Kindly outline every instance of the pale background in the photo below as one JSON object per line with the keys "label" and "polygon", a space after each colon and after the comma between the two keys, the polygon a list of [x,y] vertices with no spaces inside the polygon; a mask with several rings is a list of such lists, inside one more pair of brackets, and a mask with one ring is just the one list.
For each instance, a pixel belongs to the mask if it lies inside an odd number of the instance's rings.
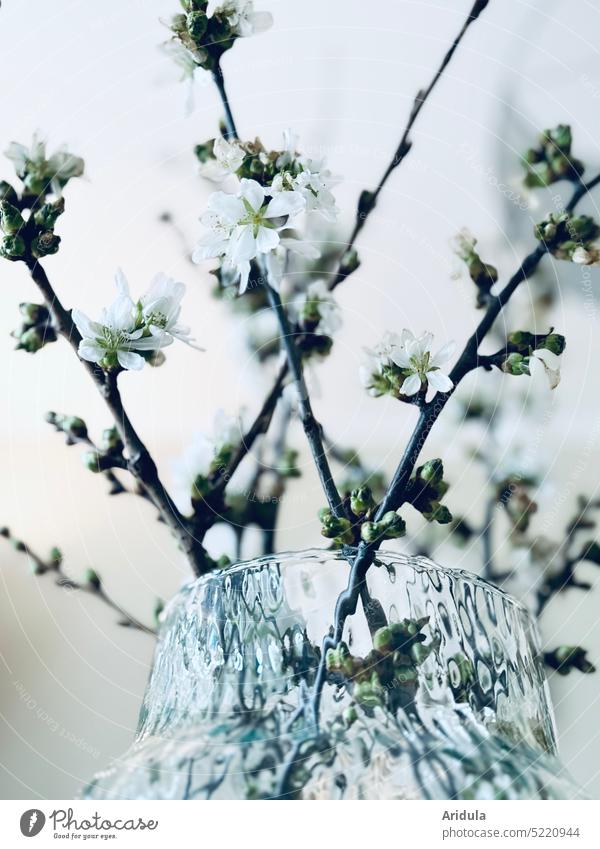
{"label": "pale background", "polygon": [[[94,314],[113,297],[113,270],[122,265],[137,293],[162,269],[190,284],[184,315],[208,353],[172,346],[166,367],[123,378],[127,406],[170,481],[172,462],[199,430],[209,428],[215,409],[257,408],[266,387],[244,349],[242,321],[210,297],[208,269],[189,266],[177,235],[157,221],[162,210],[171,209],[191,245],[209,188],[196,177],[192,147],[214,134],[220,111],[213,87],[198,81],[193,115],[185,117],[185,88],[157,46],[168,34],[158,19],[177,11],[177,0],[107,0],[100,4],[71,0],[5,0],[0,11],[0,145],[27,140],[39,128],[54,147],[64,142],[86,159],[88,178],[67,188],[68,212],[59,222],[62,250],[45,264],[64,302]],[[540,128],[564,121],[575,126],[575,151],[594,173],[600,165],[599,131],[600,63],[595,37],[600,23],[599,4],[491,0],[424,112],[413,135],[414,151],[389,184],[360,241],[363,268],[338,290],[346,321],[333,355],[319,371],[318,415],[341,444],[359,446],[368,462],[391,471],[412,426],[414,411],[391,401],[367,399],[356,377],[361,346],[375,343],[385,328],[431,328],[440,340],[463,340],[477,318],[466,282],[453,280],[449,239],[464,224],[476,232],[485,255],[506,279],[532,244],[531,222],[540,212],[522,211],[494,186],[519,179],[516,157]],[[223,62],[240,132],[276,147],[286,126],[299,130],[305,150],[327,153],[332,169],[344,177],[338,191],[343,226],[349,229],[358,190],[374,185],[396,145],[415,91],[426,82],[471,5],[467,2],[391,2],[263,0],[276,19],[273,31],[237,44]],[[29,574],[24,559],[3,545],[0,557],[0,796],[70,798],[94,772],[124,751],[132,737],[152,654],[152,639],[117,627],[111,614],[93,599],[71,595]],[[83,415],[96,431],[108,424],[102,405],[70,349],[57,343],[34,357],[15,351],[9,333],[18,323],[17,302],[36,297],[23,267],[1,263],[0,520],[41,551],[60,544],[74,578],[93,565],[103,574],[108,589],[138,616],[148,619],[156,596],[169,597],[188,575],[169,537],[145,504],[130,498],[107,499],[105,482],[83,470],[77,448],[69,449],[43,420],[47,409]],[[598,487],[599,433],[597,365],[600,355],[595,298],[600,271],[589,294],[571,268],[546,265],[546,277],[560,273],[560,296],[553,320],[569,340],[561,386],[552,397],[541,433],[526,431],[517,415],[507,447],[528,445],[548,471],[539,529],[557,537],[579,491],[593,494]],[[600,675],[551,680],[564,761],[592,796],[600,795],[600,733],[597,720]],[[584,596],[573,591],[549,608],[542,622],[543,643],[553,647],[560,639],[584,644],[599,664],[598,591]],[[481,478],[462,457],[467,431],[449,408],[434,432],[429,457],[443,451],[454,486],[447,503],[478,517]],[[306,458],[305,476],[283,504],[281,548],[320,544],[315,512],[323,500]],[[475,569],[479,566],[452,548],[442,552],[445,564]],[[12,178],[7,160],[0,176]]]}

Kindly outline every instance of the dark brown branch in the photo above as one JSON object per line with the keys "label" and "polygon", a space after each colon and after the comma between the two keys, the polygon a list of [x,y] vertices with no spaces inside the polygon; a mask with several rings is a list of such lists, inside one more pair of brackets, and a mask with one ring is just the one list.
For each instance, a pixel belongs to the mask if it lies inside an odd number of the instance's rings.
{"label": "dark brown branch", "polygon": [[346,516],[346,512],[332,475],[323,442],[321,426],[315,418],[304,378],[302,362],[295,339],[279,294],[266,281],[265,286],[269,302],[277,318],[280,330],[281,343],[286,353],[289,368],[294,380],[298,394],[298,405],[300,417],[329,506],[334,515],[341,518]]}
{"label": "dark brown branch", "polygon": [[[127,467],[158,510],[162,519],[178,541],[181,548],[186,554],[196,574],[206,571],[208,559],[206,553],[199,540],[195,538],[187,521],[179,511],[160,480],[155,463],[125,412],[117,384],[117,374],[110,372],[105,372],[91,363],[80,360],[94,382],[112,415],[119,435],[127,451]],[[77,354],[81,337],[69,313],[64,307],[57,296],[42,265],[32,257],[27,257],[25,261],[32,277],[41,292],[57,332],[65,338]]]}
{"label": "dark brown branch", "polygon": [[[489,0],[476,0],[460,31],[447,51],[427,88],[418,92],[414,99],[408,120],[398,146],[392,159],[382,176],[374,192],[363,192],[359,201],[355,223],[343,254],[351,251],[369,216],[373,210],[384,187],[394,170],[398,168],[410,151],[412,146],[410,135],[412,129],[422,109],[445,71],[471,24],[475,22],[488,5]],[[335,274],[328,285],[331,290],[335,289],[349,274],[342,259]]]}

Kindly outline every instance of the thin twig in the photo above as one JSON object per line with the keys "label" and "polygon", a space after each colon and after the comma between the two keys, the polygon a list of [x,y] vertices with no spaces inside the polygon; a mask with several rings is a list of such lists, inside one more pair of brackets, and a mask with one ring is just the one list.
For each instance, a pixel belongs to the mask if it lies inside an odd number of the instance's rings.
{"label": "thin twig", "polygon": [[[450,62],[471,24],[475,22],[488,4],[490,0],[476,0],[460,31],[449,48],[427,88],[418,92],[414,99],[407,123],[398,146],[392,159],[382,176],[375,190],[368,194],[368,203],[364,204],[364,195],[360,195],[363,201],[359,201],[355,224],[344,250],[344,254],[352,249],[370,214],[375,207],[380,194],[392,173],[402,162],[411,150],[410,133],[421,111]],[[342,259],[334,276],[329,283],[329,287],[332,291],[350,274],[345,270]]]}
{"label": "thin twig", "polygon": [[128,613],[105,592],[101,582],[94,571],[92,580],[85,583],[77,582],[65,574],[62,568],[62,557],[58,556],[54,558],[44,559],[32,549],[29,545],[14,537],[8,528],[4,527],[0,529],[0,535],[9,540],[17,551],[24,554],[33,565],[35,574],[39,576],[50,573],[54,575],[56,585],[67,590],[75,590],[89,594],[97,598],[114,611],[118,613],[121,618],[119,625],[132,628],[151,635],[156,635],[156,630],[146,625]]}
{"label": "thin twig", "polygon": [[230,139],[235,139],[239,138],[237,130],[226,92],[223,74],[219,63],[217,64],[212,74],[213,78],[221,99],[225,113],[225,127],[226,129],[225,138]]}
{"label": "thin twig", "polygon": [[275,314],[279,325],[282,345],[286,353],[288,364],[297,389],[299,414],[319,475],[330,508],[334,515],[341,518],[347,515],[332,475],[322,437],[322,429],[314,415],[303,372],[301,357],[296,344],[293,331],[289,323],[285,309],[278,293],[266,280],[265,285],[269,302]]}
{"label": "thin twig", "polygon": [[[151,500],[186,554],[196,575],[206,571],[208,560],[206,553],[199,540],[195,538],[187,521],[178,510],[161,481],[154,461],[125,412],[117,384],[117,375],[112,372],[105,372],[91,363],[80,359],[99,391],[112,415],[119,435],[127,451],[127,467]],[[40,290],[57,332],[67,340],[77,354],[81,337],[69,313],[64,307],[57,296],[42,265],[32,257],[26,257],[25,262],[34,281]]]}

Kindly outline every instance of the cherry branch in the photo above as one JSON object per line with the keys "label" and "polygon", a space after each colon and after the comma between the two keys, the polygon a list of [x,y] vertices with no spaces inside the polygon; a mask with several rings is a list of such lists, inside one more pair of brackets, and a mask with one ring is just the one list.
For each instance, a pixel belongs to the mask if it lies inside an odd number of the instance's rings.
{"label": "cherry branch", "polygon": [[34,257],[26,256],[24,260],[34,281],[39,288],[56,330],[70,344],[90,376],[113,417],[117,431],[127,451],[127,468],[157,509],[163,521],[169,528],[188,558],[195,573],[200,574],[212,567],[212,562],[198,539],[194,536],[190,523],[179,511],[160,479],[156,465],[148,450],[126,414],[117,383],[118,375],[113,372],[105,372],[88,361],[81,360],[77,354],[81,337],[70,315],[59,299],[42,265]]}
{"label": "cherry branch", "polygon": [[62,554],[55,548],[48,559],[43,558],[28,545],[21,540],[14,537],[8,528],[4,527],[0,529],[0,535],[8,540],[18,552],[22,553],[30,560],[35,575],[54,574],[56,585],[68,590],[75,590],[92,595],[100,600],[113,611],[119,614],[121,618],[118,624],[124,627],[129,627],[151,635],[156,635],[156,630],[144,624],[127,612],[106,593],[100,579],[95,571],[89,569],[86,583],[77,582],[65,574],[62,567]]}

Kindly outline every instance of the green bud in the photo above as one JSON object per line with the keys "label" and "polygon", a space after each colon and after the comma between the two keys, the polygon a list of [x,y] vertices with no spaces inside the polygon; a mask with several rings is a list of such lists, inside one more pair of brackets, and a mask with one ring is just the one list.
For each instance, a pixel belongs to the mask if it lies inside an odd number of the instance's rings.
{"label": "green bud", "polygon": [[199,501],[203,501],[210,490],[210,484],[208,479],[202,475],[198,475],[195,479],[192,488],[191,497],[193,502]]}
{"label": "green bud", "polygon": [[290,448],[286,448],[277,465],[277,474],[284,478],[297,478],[301,476],[301,473],[297,465],[299,453],[296,449]]}
{"label": "green bud", "polygon": [[358,703],[371,708],[381,705],[382,701],[379,693],[374,688],[371,682],[365,681],[361,681],[355,685],[353,694],[355,699]]}
{"label": "green bud", "polygon": [[187,30],[194,41],[199,42],[204,35],[207,29],[208,19],[205,13],[201,11],[193,11],[187,14],[186,24]]}
{"label": "green bud", "polygon": [[384,626],[376,631],[373,635],[373,645],[376,650],[383,653],[390,651],[392,649],[394,633],[393,629],[389,626]]}
{"label": "green bud", "polygon": [[517,376],[522,375],[529,375],[529,357],[523,357],[523,355],[513,351],[502,364],[501,369],[506,373]]}
{"label": "green bud", "polygon": [[0,226],[6,235],[14,235],[20,232],[24,226],[25,222],[19,210],[5,199],[0,202]]}
{"label": "green bud", "polygon": [[58,252],[61,239],[58,235],[54,234],[51,230],[45,230],[37,235],[33,240],[32,245],[32,252],[34,256],[40,258],[48,255],[52,255]]}
{"label": "green bud", "polygon": [[0,181],[0,200],[5,200],[14,205],[18,204],[18,196],[15,190],[12,185],[5,181]]}
{"label": "green bud", "polygon": [[556,333],[549,333],[546,337],[540,347],[544,349],[548,350],[557,355],[561,355],[564,351],[566,346],[566,341],[564,336]]}
{"label": "green bud", "polygon": [[356,489],[352,490],[350,497],[350,504],[352,512],[358,516],[362,515],[373,509],[375,507],[375,503],[372,492],[369,486],[364,485]]}
{"label": "green bud", "polygon": [[427,521],[434,521],[440,524],[447,524],[451,522],[453,518],[451,513],[447,507],[437,502],[433,502],[431,505],[431,510],[422,514]]}
{"label": "green bud", "polygon": [[319,512],[319,516],[321,523],[321,533],[324,537],[335,540],[341,543],[352,544],[354,540],[351,523],[348,519],[335,517],[329,508],[322,508]]}
{"label": "green bud", "polygon": [[153,613],[153,618],[156,625],[160,623],[161,619],[161,615],[165,607],[165,604],[163,600],[159,598],[155,603]]}
{"label": "green bud", "polygon": [[350,705],[343,711],[343,720],[347,728],[350,728],[358,718],[358,714],[354,705]]}
{"label": "green bud", "polygon": [[85,582],[96,590],[99,590],[101,585],[101,580],[96,571],[92,569],[88,569],[85,573]]}
{"label": "green bud", "polygon": [[118,429],[114,426],[104,430],[102,434],[102,448],[108,453],[122,453],[124,446],[119,434]]}
{"label": "green bud", "polygon": [[23,302],[19,306],[19,310],[22,316],[26,319],[27,323],[33,325],[42,323],[48,321],[50,317],[48,311],[45,306],[33,303]]}
{"label": "green bud", "polygon": [[85,467],[90,471],[94,473],[99,473],[101,470],[100,461],[101,463],[101,458],[98,452],[94,450],[85,452],[82,456],[82,459]]}
{"label": "green bud", "polygon": [[401,517],[393,511],[388,511],[379,522],[365,522],[361,527],[361,537],[365,542],[370,543],[383,539],[392,539],[399,538],[405,535],[406,531],[406,527],[405,523]]}
{"label": "green bud", "polygon": [[205,143],[202,143],[195,146],[194,152],[199,162],[202,164],[214,159],[214,155],[213,151],[214,145],[214,139],[211,139]]}
{"label": "green bud", "polygon": [[443,461],[439,458],[435,458],[426,462],[417,472],[417,475],[423,480],[431,484],[436,484],[442,481],[444,473]]}
{"label": "green bud", "polygon": [[353,248],[344,253],[341,259],[339,269],[339,275],[348,276],[359,268],[361,263],[357,251]]}
{"label": "green bud", "polygon": [[85,422],[80,417],[74,416],[69,416],[64,419],[63,429],[71,435],[79,439],[85,439],[87,436],[87,427]]}
{"label": "green bud", "polygon": [[7,259],[16,260],[24,256],[26,252],[26,246],[22,237],[18,235],[6,235],[0,244],[0,255]]}
{"label": "green bud", "polygon": [[56,341],[56,334],[54,330],[46,325],[29,327],[18,334],[18,343],[16,347],[19,350],[24,350],[29,353],[35,353],[45,346],[47,343]]}
{"label": "green bud", "polygon": [[61,550],[57,547],[53,547],[50,552],[50,556],[49,559],[53,566],[57,567],[62,563],[63,557]]}
{"label": "green bud", "polygon": [[64,213],[65,205],[64,197],[53,202],[43,204],[34,214],[35,223],[43,230],[52,230],[59,216]]}
{"label": "green bud", "polygon": [[516,331],[508,335],[507,339],[508,343],[522,349],[522,351],[528,351],[534,347],[535,343],[535,337],[532,333],[524,331]]}

